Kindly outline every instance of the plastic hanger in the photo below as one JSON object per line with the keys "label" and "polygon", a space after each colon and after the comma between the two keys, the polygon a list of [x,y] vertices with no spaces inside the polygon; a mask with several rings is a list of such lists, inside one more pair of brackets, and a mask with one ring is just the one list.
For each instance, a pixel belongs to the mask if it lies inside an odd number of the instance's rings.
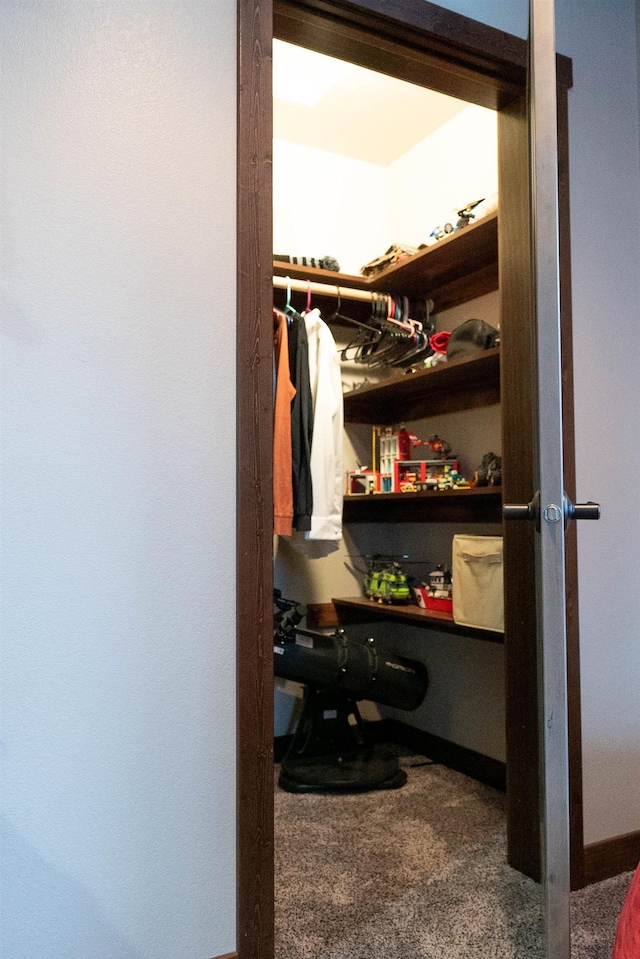
{"label": "plastic hanger", "polygon": [[[354,359],[360,349],[368,343],[375,343],[382,336],[382,332],[379,328],[360,321],[341,313],[341,296],[339,287],[336,287],[337,293],[337,302],[336,309],[328,321],[341,321],[358,327],[362,332],[353,340],[344,347],[341,352],[341,359],[345,361]],[[352,357],[348,356],[348,350],[355,349],[357,353]],[[372,336],[366,336],[367,333]]]}
{"label": "plastic hanger", "polygon": [[291,301],[292,292],[291,285],[291,277],[286,275],[286,300],[285,305],[284,312],[290,316],[290,317],[297,312],[292,306]]}

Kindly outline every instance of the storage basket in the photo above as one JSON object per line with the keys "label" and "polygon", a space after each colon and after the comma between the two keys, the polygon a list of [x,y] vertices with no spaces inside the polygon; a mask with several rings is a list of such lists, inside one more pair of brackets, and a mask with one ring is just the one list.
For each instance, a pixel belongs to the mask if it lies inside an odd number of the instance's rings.
{"label": "storage basket", "polygon": [[453,539],[453,617],[456,624],[500,632],[504,632],[503,546],[502,536],[479,536],[455,535]]}

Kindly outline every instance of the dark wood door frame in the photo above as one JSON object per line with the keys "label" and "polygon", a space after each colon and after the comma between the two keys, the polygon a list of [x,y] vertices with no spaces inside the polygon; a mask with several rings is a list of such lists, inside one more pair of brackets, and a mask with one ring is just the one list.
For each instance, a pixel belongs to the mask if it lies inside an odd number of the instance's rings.
{"label": "dark wood door frame", "polygon": [[[421,0],[395,0],[392,6],[385,0],[239,0],[238,89],[238,324],[237,347],[238,400],[237,495],[238,558],[237,653],[238,829],[237,857],[238,953],[241,959],[273,959],[273,855],[272,498],[272,279],[272,122],[271,59],[273,35],[499,111],[501,308],[503,337],[504,496],[511,501],[527,501],[533,490],[532,432],[534,367],[529,253],[528,140],[526,117],[527,42]],[[505,552],[508,571],[506,667],[509,863],[535,877],[539,858],[537,714],[533,577],[533,532],[515,523],[505,528]],[[563,352],[566,489],[575,498],[569,225],[567,92],[572,82],[570,60],[558,56],[562,344]],[[568,536],[567,554],[572,886],[584,884],[576,547],[575,527]]]}

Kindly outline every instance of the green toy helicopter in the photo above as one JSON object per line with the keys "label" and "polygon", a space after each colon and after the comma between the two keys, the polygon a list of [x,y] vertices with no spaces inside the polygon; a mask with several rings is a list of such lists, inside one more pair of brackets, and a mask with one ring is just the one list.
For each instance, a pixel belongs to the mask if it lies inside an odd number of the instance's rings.
{"label": "green toy helicopter", "polygon": [[401,604],[409,602],[411,595],[406,576],[398,562],[390,556],[373,556],[368,558],[368,568],[364,578],[365,592],[368,598],[381,604]]}

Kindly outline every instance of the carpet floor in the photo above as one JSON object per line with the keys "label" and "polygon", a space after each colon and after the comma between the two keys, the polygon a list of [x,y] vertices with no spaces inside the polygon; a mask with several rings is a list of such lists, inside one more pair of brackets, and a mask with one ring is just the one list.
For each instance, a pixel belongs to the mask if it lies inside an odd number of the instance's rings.
{"label": "carpet floor", "polygon": [[[292,795],[276,789],[276,959],[542,959],[540,887],[506,865],[505,795],[440,765],[426,765],[421,757],[406,757],[400,760],[410,777],[403,789],[354,795]],[[572,898],[573,946],[572,959],[610,959],[617,919],[631,879],[629,874],[575,892]]]}

